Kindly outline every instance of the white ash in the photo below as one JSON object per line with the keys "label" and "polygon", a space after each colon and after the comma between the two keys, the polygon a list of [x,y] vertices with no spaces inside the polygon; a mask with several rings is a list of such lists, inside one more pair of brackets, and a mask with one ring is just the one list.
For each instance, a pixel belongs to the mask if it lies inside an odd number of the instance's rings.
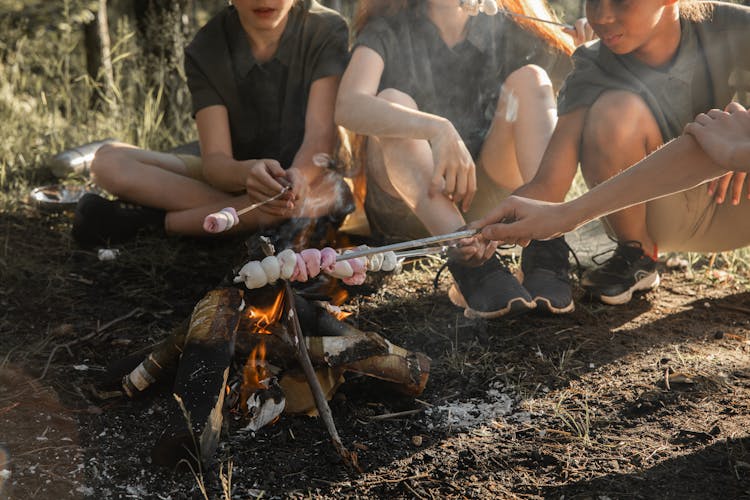
{"label": "white ash", "polygon": [[503,417],[511,415],[515,406],[515,399],[510,395],[501,391],[502,385],[495,382],[486,393],[484,398],[475,398],[465,401],[458,401],[450,402],[429,408],[425,413],[432,418],[431,428],[439,427],[455,430],[467,430],[492,423]]}

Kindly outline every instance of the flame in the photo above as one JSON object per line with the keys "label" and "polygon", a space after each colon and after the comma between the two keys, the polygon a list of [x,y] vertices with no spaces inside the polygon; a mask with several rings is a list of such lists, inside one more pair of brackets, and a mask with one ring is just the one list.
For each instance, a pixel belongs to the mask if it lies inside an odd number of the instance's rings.
{"label": "flame", "polygon": [[265,308],[252,306],[248,307],[247,312],[247,316],[253,323],[253,333],[266,334],[271,334],[269,327],[279,321],[283,312],[284,291],[278,293],[271,305]]}
{"label": "flame", "polygon": [[[265,340],[261,337],[260,342],[253,348],[243,369],[243,380],[240,390],[240,407],[243,411],[247,411],[247,400],[251,394],[258,390],[269,388],[262,382],[271,375],[266,363],[266,347]],[[282,288],[275,297],[273,303],[266,307],[250,306],[247,310],[247,316],[253,324],[251,333],[263,335],[273,334],[270,328],[280,320],[284,310],[284,292]]]}
{"label": "flame", "polygon": [[258,390],[268,388],[262,381],[268,378],[270,374],[265,362],[266,354],[265,340],[261,340],[259,344],[254,347],[243,369],[243,381],[240,393],[240,403],[242,411],[247,411],[247,407],[246,403],[251,394]]}
{"label": "flame", "polygon": [[348,292],[342,288],[338,287],[332,290],[330,294],[331,302],[333,305],[338,306],[344,303],[348,297]]}

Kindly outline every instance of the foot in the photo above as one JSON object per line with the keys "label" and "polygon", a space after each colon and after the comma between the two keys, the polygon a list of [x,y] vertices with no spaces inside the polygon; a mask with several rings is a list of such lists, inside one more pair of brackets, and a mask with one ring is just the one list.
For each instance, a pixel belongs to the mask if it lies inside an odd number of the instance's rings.
{"label": "foot", "polygon": [[660,280],[659,275],[656,269],[656,263],[650,256],[646,255],[638,242],[620,242],[616,248],[613,255],[599,267],[586,272],[582,278],[581,284],[587,293],[607,304],[614,305],[626,304],[631,300],[634,292],[649,290],[658,287]]}
{"label": "foot", "polygon": [[536,305],[537,311],[555,314],[571,313],[575,308],[569,274],[568,247],[563,237],[547,241],[532,241],[522,252],[521,267],[524,275],[523,286],[528,291]]}
{"label": "foot", "polygon": [[449,296],[452,302],[460,307],[464,307],[465,316],[471,318],[491,318],[516,315],[532,310],[535,306],[529,294],[524,288],[501,262],[496,254],[487,261],[478,267],[471,267],[452,259],[448,260],[448,267],[455,281],[455,285],[449,292]]}
{"label": "foot", "polygon": [[148,227],[163,228],[165,214],[163,210],[128,204],[118,200],[110,200],[92,193],[87,193],[79,201],[76,207],[72,231],[72,237],[82,246],[92,246],[120,242],[132,239],[140,229]]}

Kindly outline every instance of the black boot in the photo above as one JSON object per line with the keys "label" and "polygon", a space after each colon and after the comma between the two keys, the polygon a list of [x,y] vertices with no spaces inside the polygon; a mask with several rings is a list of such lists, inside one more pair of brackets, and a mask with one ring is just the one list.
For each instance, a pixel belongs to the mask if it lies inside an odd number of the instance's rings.
{"label": "black boot", "polygon": [[122,242],[134,238],[138,231],[143,228],[149,228],[163,229],[166,212],[163,210],[128,204],[118,200],[109,200],[93,193],[87,193],[79,201],[76,207],[72,230],[72,236],[81,246],[90,246],[103,245]]}

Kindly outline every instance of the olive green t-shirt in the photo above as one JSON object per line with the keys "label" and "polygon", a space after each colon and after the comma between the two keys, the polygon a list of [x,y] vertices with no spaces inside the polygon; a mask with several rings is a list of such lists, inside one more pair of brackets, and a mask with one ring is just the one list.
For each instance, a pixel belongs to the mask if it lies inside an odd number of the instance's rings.
{"label": "olive green t-shirt", "polygon": [[290,166],[304,138],[306,112],[310,87],[315,80],[329,76],[342,74],[348,61],[348,28],[344,19],[336,12],[319,5],[315,0],[305,0],[295,4],[289,12],[289,17],[275,54],[271,60],[261,63],[255,60],[237,12],[233,6],[229,6],[213,18],[201,29],[185,51],[185,69],[193,104],[193,113],[211,105],[225,105],[228,111],[234,159],[267,158],[277,159],[285,169]]}
{"label": "olive green t-shirt", "polygon": [[473,155],[477,156],[494,117],[500,90],[505,79],[514,71],[527,64],[536,64],[548,71],[557,88],[572,67],[569,56],[551,48],[539,38],[503,15],[489,16],[481,14],[468,20],[466,39],[454,46],[449,48],[441,38],[438,29],[427,16],[424,2],[409,2],[409,6],[394,16],[378,17],[371,19],[357,37],[354,47],[365,46],[377,52],[384,61],[384,69],[378,89],[393,88],[412,96],[421,111],[441,116],[451,121]]}
{"label": "olive green t-shirt", "polygon": [[639,95],[649,106],[660,128],[665,142],[680,135],[685,125],[694,119],[696,115],[712,108],[723,108],[733,100],[743,101],[750,86],[750,7],[723,3],[711,3],[712,12],[705,20],[697,22],[681,19],[681,37],[680,44],[673,60],[663,68],[655,68],[645,65],[630,54],[616,55],[597,40],[579,48],[573,55],[574,69],[568,76],[558,96],[558,114],[563,115],[581,107],[590,107],[606,90],[624,90]]}

